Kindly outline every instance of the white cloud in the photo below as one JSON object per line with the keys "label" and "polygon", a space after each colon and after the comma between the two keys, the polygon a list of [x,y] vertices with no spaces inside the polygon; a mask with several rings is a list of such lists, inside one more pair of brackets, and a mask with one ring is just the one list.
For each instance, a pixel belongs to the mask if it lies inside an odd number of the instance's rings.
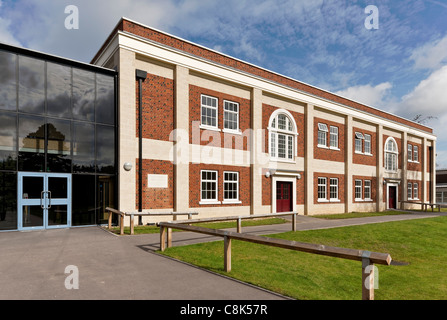
{"label": "white cloud", "polygon": [[389,91],[392,87],[392,84],[389,82],[384,82],[375,86],[369,85],[362,85],[350,87],[344,90],[337,91],[336,94],[356,101],[373,107],[379,108],[383,108],[386,104],[388,97]]}
{"label": "white cloud", "polygon": [[415,49],[411,55],[410,59],[414,61],[414,67],[417,69],[431,69],[433,70],[439,68],[442,64],[447,62],[447,34],[445,37],[426,44],[422,46]]}

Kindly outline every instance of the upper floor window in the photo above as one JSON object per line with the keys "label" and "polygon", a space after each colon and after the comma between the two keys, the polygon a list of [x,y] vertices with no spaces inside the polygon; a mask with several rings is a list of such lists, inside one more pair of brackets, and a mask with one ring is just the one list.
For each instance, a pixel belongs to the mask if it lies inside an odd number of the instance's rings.
{"label": "upper floor window", "polygon": [[413,160],[414,162],[418,162],[419,161],[418,156],[418,146],[414,146],[413,149]]}
{"label": "upper floor window", "polygon": [[355,152],[358,153],[363,153],[363,140],[365,139],[363,134],[358,132],[355,132]]}
{"label": "upper floor window", "polygon": [[390,137],[386,140],[385,145],[385,169],[389,171],[397,171],[398,163],[398,151],[397,144],[394,138]]}
{"label": "upper floor window", "polygon": [[318,123],[318,146],[328,147],[327,146],[327,138],[328,128],[326,124]]}
{"label": "upper floor window", "polygon": [[269,149],[270,156],[275,159],[280,159],[293,161],[297,153],[296,143],[298,132],[297,134],[296,124],[291,114],[284,110],[277,110],[270,116],[269,131],[270,140]]}
{"label": "upper floor window", "polygon": [[364,153],[370,155],[372,153],[371,144],[371,135],[367,134],[365,134],[364,137]]}
{"label": "upper floor window", "polygon": [[238,103],[225,100],[224,103],[224,129],[225,129],[233,131],[238,131],[239,129],[239,105]]}
{"label": "upper floor window", "polygon": [[204,126],[213,128],[217,128],[218,119],[217,116],[218,106],[218,102],[217,98],[212,97],[204,95],[201,95],[201,125]]}
{"label": "upper floor window", "polygon": [[414,145],[408,144],[408,161],[411,162],[417,162],[419,161],[418,156],[418,146]]}
{"label": "upper floor window", "polygon": [[334,126],[330,126],[330,148],[333,148],[338,149],[338,127]]}

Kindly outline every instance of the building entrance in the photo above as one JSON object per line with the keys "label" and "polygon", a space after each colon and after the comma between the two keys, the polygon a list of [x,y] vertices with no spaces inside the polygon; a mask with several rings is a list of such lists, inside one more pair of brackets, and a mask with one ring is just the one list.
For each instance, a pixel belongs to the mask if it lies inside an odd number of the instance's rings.
{"label": "building entrance", "polygon": [[66,228],[71,226],[71,174],[34,173],[18,172],[18,192],[17,196],[18,212],[18,230],[29,230],[59,228]]}

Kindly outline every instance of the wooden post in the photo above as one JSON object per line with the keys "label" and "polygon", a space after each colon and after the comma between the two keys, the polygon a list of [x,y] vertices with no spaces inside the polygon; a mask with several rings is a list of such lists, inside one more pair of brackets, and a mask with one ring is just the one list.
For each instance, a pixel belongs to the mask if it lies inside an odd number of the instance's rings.
{"label": "wooden post", "polygon": [[297,215],[297,213],[294,213],[292,216],[292,231],[296,231]]}
{"label": "wooden post", "polygon": [[237,220],[237,232],[240,233],[241,233],[241,220],[240,216]]}
{"label": "wooden post", "polygon": [[165,251],[166,247],[166,229],[168,228],[160,226],[160,251]]}
{"label": "wooden post", "polygon": [[230,272],[231,270],[231,238],[227,236],[224,236],[224,271],[226,272]]}
{"label": "wooden post", "polygon": [[130,216],[130,234],[133,235],[134,235],[134,216],[132,213]]}
{"label": "wooden post", "polygon": [[111,229],[112,219],[112,215],[113,215],[111,211],[109,211],[108,222],[108,227],[109,231]]}
{"label": "wooden post", "polygon": [[123,235],[124,233],[124,215],[122,214],[120,214],[120,235]]}
{"label": "wooden post", "polygon": [[374,300],[374,264],[370,262],[369,256],[371,253],[367,251],[365,251],[362,256],[362,300]]}
{"label": "wooden post", "polygon": [[167,248],[171,248],[172,246],[172,228],[167,228]]}

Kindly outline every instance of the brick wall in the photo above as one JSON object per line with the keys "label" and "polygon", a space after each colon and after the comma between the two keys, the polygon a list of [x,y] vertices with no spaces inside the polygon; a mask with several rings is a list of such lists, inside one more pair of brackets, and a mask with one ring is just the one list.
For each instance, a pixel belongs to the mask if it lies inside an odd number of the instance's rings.
{"label": "brick wall", "polygon": [[[189,202],[191,208],[199,207],[242,206],[251,206],[250,178],[251,176],[250,171],[250,167],[226,166],[224,165],[213,165],[197,164],[191,163],[189,167]],[[214,170],[218,172],[218,181],[217,185],[218,193],[218,201],[223,201],[224,175],[224,171],[239,172],[239,196],[240,204],[200,204],[201,196],[201,178],[200,174],[201,170]]]}
{"label": "brick wall", "polygon": [[[157,160],[143,159],[143,193],[142,195],[143,209],[166,209],[173,208],[174,204],[174,166],[172,162],[168,161]],[[159,174],[168,175],[168,188],[148,188],[148,174]],[[138,192],[139,188],[138,177],[139,167],[137,158],[136,163],[136,210],[139,206],[139,194]]]}
{"label": "brick wall", "polygon": [[[345,162],[345,126],[346,125],[316,117],[314,119],[314,159],[328,160],[330,161]],[[329,148],[330,142],[330,126],[338,127],[338,150],[326,148],[318,147],[318,123],[326,124],[328,128],[327,137],[327,145]]]}
{"label": "brick wall", "polygon": [[[169,141],[169,136],[174,128],[174,84],[173,80],[150,74],[148,74],[147,79],[142,83],[143,95],[142,99],[143,107],[142,113],[143,121],[142,126],[143,132],[142,136],[143,138]],[[137,80],[136,83],[136,136],[139,137],[139,85]]]}
{"label": "brick wall", "polygon": [[[352,142],[353,158],[353,163],[358,164],[374,166],[378,165],[377,164],[377,136],[375,132],[370,131],[354,127],[353,128]],[[363,134],[363,135],[367,134],[371,136],[371,155],[364,154],[360,154],[355,152],[355,132],[359,132]],[[362,142],[362,152],[364,152],[364,139]]]}
{"label": "brick wall", "polygon": [[[251,104],[250,100],[231,95],[226,94],[205,88],[197,87],[199,86],[189,85],[189,107],[190,129],[190,143],[194,143],[192,135],[193,130],[199,130],[202,136],[204,129],[193,128],[193,122],[196,121],[196,125],[199,126],[201,122],[201,95],[204,94],[218,99],[218,119],[217,126],[221,131],[224,127],[224,100],[239,103],[239,128],[242,133],[247,129],[251,129],[251,116],[250,112]],[[249,141],[249,134],[244,136],[236,134],[209,131],[210,135],[209,139],[204,141],[200,141],[200,145],[205,145],[244,150],[250,150]],[[242,138],[242,143],[238,143],[235,141],[241,141]]]}
{"label": "brick wall", "polygon": [[416,171],[422,171],[423,155],[423,151],[422,144],[421,144],[410,142],[407,143],[413,146],[412,158],[413,156],[414,158],[414,146],[417,146],[418,148],[418,162],[412,162],[408,161],[407,164],[407,170]]}
{"label": "brick wall", "polygon": [[352,195],[353,203],[362,203],[365,201],[360,201],[356,200],[355,195],[355,180],[361,180],[362,182],[362,199],[364,199],[365,189],[365,180],[367,180],[371,181],[371,195],[370,199],[372,199],[373,200],[368,202],[376,202],[377,196],[377,179],[376,177],[366,176],[358,176],[354,175],[352,179]]}
{"label": "brick wall", "polygon": [[338,190],[339,202],[334,202],[337,203],[344,203],[345,201],[345,176],[342,174],[337,174],[321,173],[315,172],[314,175],[314,184],[313,182],[314,190],[314,203],[316,204],[320,204],[324,205],[325,204],[329,205],[335,203],[333,202],[318,202],[318,178],[327,178],[326,183],[327,183],[326,188],[327,201],[330,197],[330,178],[338,178]]}

